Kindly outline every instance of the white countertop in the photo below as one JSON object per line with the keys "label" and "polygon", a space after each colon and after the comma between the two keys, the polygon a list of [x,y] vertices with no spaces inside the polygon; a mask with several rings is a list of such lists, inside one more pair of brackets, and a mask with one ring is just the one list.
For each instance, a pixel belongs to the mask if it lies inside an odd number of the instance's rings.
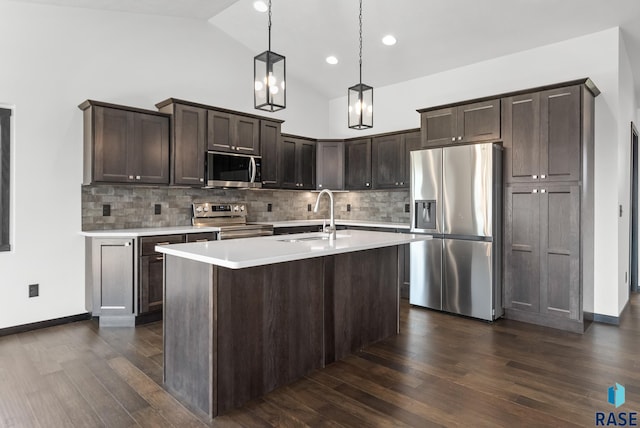
{"label": "white countertop", "polygon": [[[133,238],[147,236],[165,235],[191,233],[208,232],[219,232],[221,227],[205,226],[189,226],[177,226],[123,229],[104,230],[82,231],[79,234],[86,237],[111,238]],[[372,227],[410,230],[410,225],[403,223],[373,222],[369,221],[348,220],[335,220],[336,225],[345,226],[351,226]],[[257,222],[257,224],[272,224],[274,228],[287,227],[322,225],[324,220],[319,219],[317,220],[299,220],[287,221],[265,222]]]}
{"label": "white countertop", "polygon": [[384,232],[375,232],[356,230],[346,230],[337,232],[337,239],[333,241],[325,240],[305,240],[293,242],[288,241],[297,239],[323,236],[322,232],[285,235],[278,235],[263,237],[156,246],[156,251],[166,254],[180,257],[233,269],[237,269],[291,261],[332,255],[391,246],[402,245],[412,242],[431,239],[431,236],[400,233]]}
{"label": "white countertop", "polygon": [[[335,219],[335,224],[339,226],[350,226],[373,227],[380,228],[403,229],[409,230],[411,226],[407,223],[375,222],[376,221],[350,220]],[[297,220],[287,221],[265,222],[259,222],[263,224],[272,224],[274,228],[285,227],[311,226],[316,225],[323,225],[323,219],[315,219],[313,220]],[[327,225],[329,222],[327,218]]]}
{"label": "white countertop", "polygon": [[201,226],[171,226],[169,227],[135,228],[129,229],[100,230],[86,231],[81,231],[80,234],[87,237],[118,238],[132,238],[146,236],[165,235],[191,233],[212,232],[219,232],[221,227]]}

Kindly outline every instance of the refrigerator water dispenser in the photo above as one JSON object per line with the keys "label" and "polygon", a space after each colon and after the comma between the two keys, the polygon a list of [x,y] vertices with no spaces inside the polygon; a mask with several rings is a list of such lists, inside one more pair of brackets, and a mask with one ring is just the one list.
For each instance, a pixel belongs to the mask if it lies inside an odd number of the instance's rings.
{"label": "refrigerator water dispenser", "polygon": [[436,229],[436,200],[422,200],[420,201],[415,201],[415,225],[416,229],[432,230]]}

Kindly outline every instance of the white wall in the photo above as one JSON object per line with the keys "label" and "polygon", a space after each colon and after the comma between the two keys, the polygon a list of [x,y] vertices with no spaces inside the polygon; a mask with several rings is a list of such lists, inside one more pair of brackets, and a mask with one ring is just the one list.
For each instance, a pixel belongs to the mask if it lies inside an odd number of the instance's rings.
{"label": "white wall", "polygon": [[630,216],[631,144],[631,123],[634,119],[634,115],[637,108],[637,102],[635,96],[635,87],[629,58],[624,39],[620,36],[619,51],[619,91],[620,101],[618,130],[618,175],[617,173],[619,203],[622,207],[622,215],[618,219],[618,307],[622,311],[629,299],[630,289],[629,281],[630,239]]}
{"label": "white wall", "polygon": [[[0,254],[0,328],[66,316],[84,312],[84,241],[78,234],[81,227],[82,136],[82,113],[76,106],[87,98],[155,110],[154,103],[173,97],[254,113],[252,88],[254,52],[250,52],[207,23],[194,20],[55,7],[0,0],[0,38],[3,42],[0,76],[0,105],[15,107],[12,176],[12,252]],[[328,128],[327,101],[294,79],[288,79],[287,109],[273,116],[287,121],[282,128],[287,132],[319,136]],[[29,283],[40,283],[40,298],[27,299]]]}
{"label": "white wall", "polygon": [[[619,28],[612,29],[550,45],[490,60],[374,90],[374,133],[419,127],[419,115],[414,110],[438,105],[587,77],[591,78],[602,92],[596,100],[595,147],[595,284],[594,311],[600,314],[616,316],[622,311],[619,282],[620,267],[618,253],[623,250],[619,237],[617,210],[618,196],[624,192],[623,179],[612,180],[611,173],[626,161],[619,159],[620,132],[619,57]],[[350,137],[362,135],[362,131],[349,130],[346,125],[346,97],[330,100],[330,137]],[[617,180],[616,191],[610,188]],[[629,86],[625,82],[623,91]]]}

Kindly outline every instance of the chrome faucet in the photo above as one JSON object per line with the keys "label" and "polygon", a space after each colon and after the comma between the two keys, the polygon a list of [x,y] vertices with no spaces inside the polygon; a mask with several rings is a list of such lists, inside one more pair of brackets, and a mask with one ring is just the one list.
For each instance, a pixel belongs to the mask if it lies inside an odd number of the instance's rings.
{"label": "chrome faucet", "polygon": [[314,212],[318,212],[319,204],[322,195],[327,194],[330,199],[330,224],[328,227],[326,226],[323,227],[323,232],[328,233],[331,240],[334,240],[336,237],[336,230],[334,216],[334,202],[333,193],[328,189],[323,189],[318,195],[315,206]]}

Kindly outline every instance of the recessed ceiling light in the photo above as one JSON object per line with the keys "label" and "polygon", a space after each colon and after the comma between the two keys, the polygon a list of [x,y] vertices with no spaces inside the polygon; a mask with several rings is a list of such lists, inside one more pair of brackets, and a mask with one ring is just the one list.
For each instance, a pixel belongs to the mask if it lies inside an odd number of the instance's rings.
{"label": "recessed ceiling light", "polygon": [[268,10],[268,6],[267,5],[264,1],[260,0],[261,1],[255,1],[253,4],[254,9],[259,12],[265,12]]}
{"label": "recessed ceiling light", "polygon": [[384,45],[390,46],[395,45],[397,41],[395,37],[392,35],[387,35],[383,37],[382,41]]}
{"label": "recessed ceiling light", "polygon": [[326,58],[326,62],[329,64],[334,65],[338,63],[338,59],[334,56],[329,56]]}

